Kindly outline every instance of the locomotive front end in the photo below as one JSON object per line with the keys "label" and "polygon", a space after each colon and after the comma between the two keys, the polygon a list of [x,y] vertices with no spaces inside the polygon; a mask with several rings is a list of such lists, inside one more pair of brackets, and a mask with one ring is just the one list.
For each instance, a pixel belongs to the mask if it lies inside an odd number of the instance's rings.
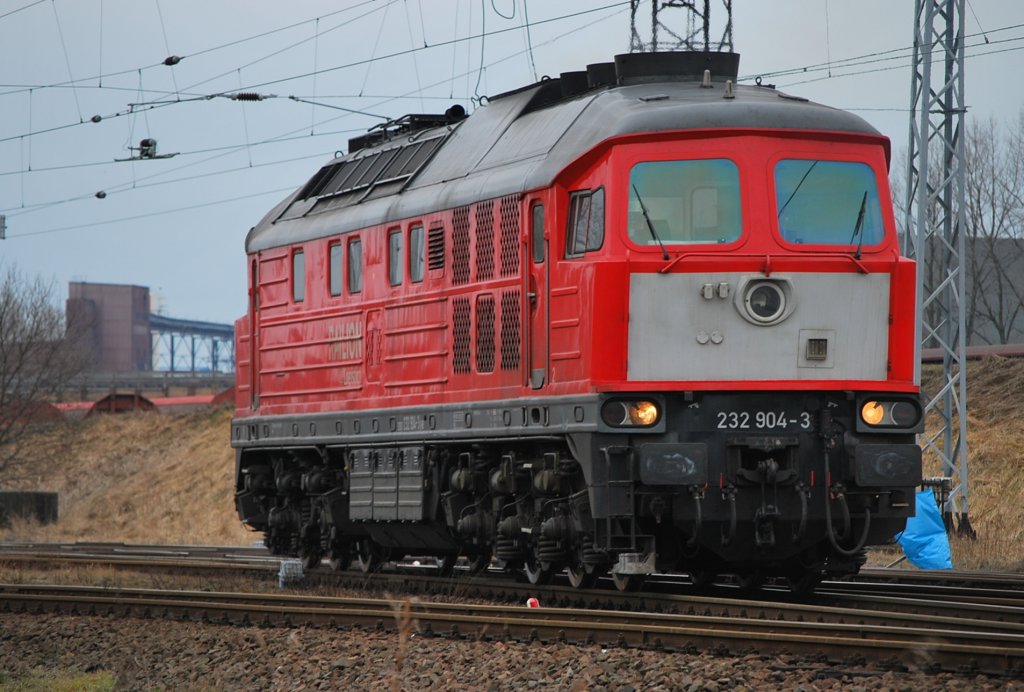
{"label": "locomotive front end", "polygon": [[898,254],[882,138],[824,137],[821,133],[742,133],[630,146],[619,154],[626,239],[630,260],[625,379],[602,396],[599,440],[594,440],[595,507],[635,506],[631,544],[638,552],[621,557],[614,570],[622,577],[656,568],[688,571],[699,580],[727,571],[752,584],[771,574],[810,584],[825,574],[849,574],[864,562],[866,546],[889,542],[913,512],[913,492],[921,480],[921,453],[914,436],[923,429],[923,411],[913,376],[914,265]]}

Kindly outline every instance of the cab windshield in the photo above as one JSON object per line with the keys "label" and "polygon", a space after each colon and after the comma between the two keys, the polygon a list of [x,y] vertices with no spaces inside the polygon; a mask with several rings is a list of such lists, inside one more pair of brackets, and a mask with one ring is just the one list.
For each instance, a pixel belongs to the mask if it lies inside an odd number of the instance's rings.
{"label": "cab windshield", "polygon": [[884,238],[884,229],[874,171],[867,164],[856,162],[794,159],[779,161],[775,167],[775,190],[779,231],[784,240],[797,244],[821,244],[859,247],[877,245]]}
{"label": "cab windshield", "polygon": [[631,240],[641,245],[664,245],[726,243],[739,239],[742,229],[738,169],[732,161],[725,159],[641,162],[632,167],[630,176],[627,229]]}

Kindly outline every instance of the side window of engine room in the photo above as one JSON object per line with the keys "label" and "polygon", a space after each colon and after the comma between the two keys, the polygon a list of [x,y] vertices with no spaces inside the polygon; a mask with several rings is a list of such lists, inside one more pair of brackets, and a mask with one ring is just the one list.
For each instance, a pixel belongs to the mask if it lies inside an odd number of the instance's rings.
{"label": "side window of engine room", "polygon": [[404,276],[403,257],[403,233],[401,229],[392,229],[388,235],[388,254],[389,282],[391,286],[399,286],[403,281]]}
{"label": "side window of engine room", "polygon": [[603,187],[595,190],[583,190],[570,193],[570,197],[566,249],[565,257],[578,257],[588,252],[598,250],[603,246],[605,230],[605,193]]}
{"label": "side window of engine room", "polygon": [[409,247],[408,264],[410,280],[415,283],[423,281],[425,270],[425,241],[424,228],[422,224],[418,224],[411,227],[409,233]]}
{"label": "side window of engine room", "polygon": [[789,159],[777,162],[774,173],[776,205],[779,231],[784,240],[798,244],[821,244],[851,246],[870,246],[879,244],[884,236],[884,227],[874,171],[869,165],[860,162]]}
{"label": "side window of engine room", "polygon": [[704,159],[698,160],[656,161],[639,163],[631,168],[628,195],[628,235],[633,242],[642,245],[707,244],[732,242],[740,238],[742,228],[739,174],[737,166],[729,159]]}
{"label": "side window of engine room", "polygon": [[328,281],[329,295],[333,297],[341,296],[342,278],[342,247],[339,241],[329,244],[328,263]]}
{"label": "side window of engine room", "polygon": [[304,301],[305,293],[305,263],[304,252],[301,250],[295,250],[292,254],[292,274],[291,278],[292,284],[292,300],[297,303]]}
{"label": "side window of engine room", "polygon": [[363,271],[361,241],[359,238],[354,238],[348,241],[347,264],[348,273],[347,278],[348,290],[350,294],[357,294],[361,292],[362,286],[362,277]]}

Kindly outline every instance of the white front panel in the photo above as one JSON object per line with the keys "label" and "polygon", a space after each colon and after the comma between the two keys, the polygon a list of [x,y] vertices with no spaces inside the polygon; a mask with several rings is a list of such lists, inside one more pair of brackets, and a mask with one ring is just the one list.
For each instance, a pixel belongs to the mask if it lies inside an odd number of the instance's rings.
{"label": "white front panel", "polygon": [[[885,380],[887,373],[889,273],[860,274],[774,274],[769,278],[788,282],[790,312],[779,324],[757,325],[743,317],[742,286],[767,277],[755,273],[643,274],[631,274],[630,293],[628,380]],[[824,357],[814,349],[825,343]]]}

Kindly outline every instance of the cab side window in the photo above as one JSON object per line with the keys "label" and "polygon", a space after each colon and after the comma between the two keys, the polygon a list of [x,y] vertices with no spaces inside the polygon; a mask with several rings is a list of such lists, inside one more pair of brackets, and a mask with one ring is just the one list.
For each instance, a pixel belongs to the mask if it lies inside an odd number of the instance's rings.
{"label": "cab side window", "polygon": [[595,190],[584,190],[570,193],[570,201],[566,249],[566,257],[579,257],[587,252],[599,250],[603,244],[605,229],[605,199],[603,187]]}

